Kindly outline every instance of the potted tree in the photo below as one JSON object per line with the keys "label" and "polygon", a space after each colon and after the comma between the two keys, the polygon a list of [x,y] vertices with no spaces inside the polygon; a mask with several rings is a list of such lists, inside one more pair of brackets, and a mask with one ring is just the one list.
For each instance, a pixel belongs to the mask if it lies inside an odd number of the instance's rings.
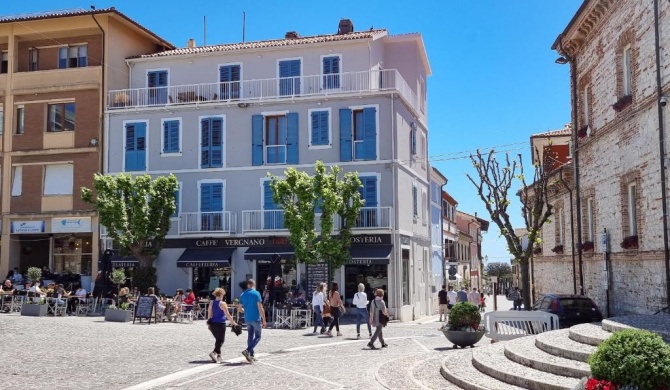
{"label": "potted tree", "polygon": [[453,306],[449,315],[449,319],[447,325],[441,329],[446,338],[453,343],[453,348],[461,347],[463,348],[468,346],[472,347],[485,335],[485,328],[480,325],[481,315],[477,306],[468,302],[461,302]]}
{"label": "potted tree", "polygon": [[35,282],[40,280],[42,276],[42,271],[40,268],[36,267],[29,267],[27,271],[27,275],[29,280],[34,284]]}
{"label": "potted tree", "polygon": [[[119,296],[117,292],[116,306],[109,306],[105,312],[105,321],[116,322],[130,322],[132,319],[132,311],[127,309],[130,307],[127,303],[119,304]],[[120,291],[121,285],[125,282],[127,278],[123,269],[119,268],[112,271],[110,279],[117,287],[116,291]]]}
{"label": "potted tree", "polygon": [[48,308],[46,304],[46,300],[44,298],[40,298],[39,301],[34,301],[30,299],[22,305],[21,310],[21,316],[37,316],[39,317],[47,315],[47,310]]}

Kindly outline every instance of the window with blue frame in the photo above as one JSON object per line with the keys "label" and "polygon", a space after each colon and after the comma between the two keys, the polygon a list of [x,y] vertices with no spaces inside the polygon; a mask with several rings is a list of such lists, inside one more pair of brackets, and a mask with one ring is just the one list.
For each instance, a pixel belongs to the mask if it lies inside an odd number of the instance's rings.
{"label": "window with blue frame", "polygon": [[272,190],[269,179],[263,182],[263,229],[268,230],[279,230],[284,228],[284,218],[283,211],[279,209],[278,205],[275,204]]}
{"label": "window with blue frame", "polygon": [[70,68],[87,67],[87,45],[77,45],[73,46],[63,47],[59,48],[59,56],[58,67],[61,69]]}
{"label": "window with blue frame", "polygon": [[219,231],[223,230],[223,182],[213,182],[211,183],[200,183],[200,220],[201,224],[200,229],[202,231]]}
{"label": "window with blue frame", "polygon": [[181,137],[181,121],[176,119],[172,120],[167,120],[163,121],[163,137],[162,154],[177,154],[181,153],[180,143]]}
{"label": "window with blue frame", "polygon": [[220,88],[221,100],[231,100],[240,98],[241,65],[225,65],[219,67],[220,79]]}
{"label": "window with blue frame", "polygon": [[329,116],[330,112],[327,110],[321,110],[317,111],[310,111],[310,146],[331,146],[330,135],[330,129],[329,127],[330,123]]}
{"label": "window with blue frame", "polygon": [[125,123],[125,169],[125,171],[142,171],[146,170],[146,122]]}
{"label": "window with blue frame", "polygon": [[279,61],[278,65],[279,67],[279,92],[280,96],[292,96],[300,94],[301,86],[301,82],[300,78],[301,74],[301,60],[297,59],[292,60],[287,60]]}
{"label": "window with blue frame", "polygon": [[223,118],[219,117],[215,117],[211,118],[205,118],[201,119],[201,168],[219,168],[223,166]]}
{"label": "window with blue frame", "polygon": [[275,115],[271,116],[255,115],[252,116],[252,165],[256,166],[278,164],[298,164],[299,160],[299,118],[297,113],[289,113],[285,115]]}
{"label": "window with blue frame", "polygon": [[159,71],[151,71],[147,72],[148,101],[148,104],[152,105],[167,104],[168,98],[168,70],[161,70]]}
{"label": "window with blue frame", "polygon": [[378,219],[378,185],[376,176],[360,176],[359,178],[361,181],[362,185],[359,191],[364,204],[360,212],[356,222],[356,227],[361,228],[377,227]]}
{"label": "window with blue frame", "polygon": [[365,107],[367,108],[353,110],[349,109],[340,109],[340,155],[341,161],[364,160],[377,160],[376,150],[377,152],[377,139],[376,107]]}
{"label": "window with blue frame", "polygon": [[341,70],[340,63],[340,56],[328,56],[323,58],[322,63],[323,77],[323,89],[336,89],[340,88],[340,74]]}

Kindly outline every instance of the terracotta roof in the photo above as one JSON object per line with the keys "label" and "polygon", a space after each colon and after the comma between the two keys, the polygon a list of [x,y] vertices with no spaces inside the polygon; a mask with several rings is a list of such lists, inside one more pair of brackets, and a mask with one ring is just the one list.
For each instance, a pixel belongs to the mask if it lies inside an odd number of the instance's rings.
{"label": "terracotta roof", "polygon": [[151,58],[195,54],[219,52],[264,48],[281,47],[310,44],[362,39],[373,39],[382,36],[387,35],[387,30],[383,29],[355,32],[344,34],[334,34],[310,36],[295,38],[287,38],[237,43],[203,46],[198,46],[191,48],[187,47],[151,54],[141,55],[133,58]]}
{"label": "terracotta roof", "polygon": [[554,130],[542,133],[535,134],[531,135],[531,138],[542,138],[546,137],[565,136],[570,136],[572,133],[572,125],[570,124],[566,124],[564,128],[559,130]]}
{"label": "terracotta roof", "polygon": [[442,198],[452,205],[456,206],[458,203],[449,193],[443,190],[442,193]]}
{"label": "terracotta roof", "polygon": [[0,16],[0,24],[5,23],[22,22],[57,18],[81,16],[111,13],[115,14],[148,34],[170,49],[174,49],[174,45],[173,45],[151,31],[126,15],[117,10],[113,7],[93,10],[79,9],[72,9],[56,11],[52,11],[14,15]]}

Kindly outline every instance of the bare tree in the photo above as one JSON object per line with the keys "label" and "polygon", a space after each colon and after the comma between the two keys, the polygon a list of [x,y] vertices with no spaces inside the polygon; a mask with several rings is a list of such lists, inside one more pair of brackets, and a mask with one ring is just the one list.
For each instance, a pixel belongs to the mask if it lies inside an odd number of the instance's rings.
{"label": "bare tree", "polygon": [[[519,265],[521,272],[521,281],[526,311],[531,309],[529,261],[535,248],[540,242],[540,236],[542,227],[552,214],[553,206],[548,203],[549,179],[550,175],[545,170],[545,164],[535,164],[533,182],[529,185],[524,175],[524,169],[521,154],[518,154],[517,159],[510,159],[509,154],[505,154],[505,164],[502,168],[493,150],[484,155],[478,149],[476,154],[470,156],[473,166],[477,173],[476,181],[469,173],[467,176],[477,190],[477,194],[484,203],[492,221],[499,227],[501,234],[506,240],[509,251]],[[521,209],[528,235],[528,245],[524,248],[522,241],[522,237],[517,234],[510,220],[508,209],[510,205],[510,190],[515,180],[522,186],[516,194],[520,197]]]}

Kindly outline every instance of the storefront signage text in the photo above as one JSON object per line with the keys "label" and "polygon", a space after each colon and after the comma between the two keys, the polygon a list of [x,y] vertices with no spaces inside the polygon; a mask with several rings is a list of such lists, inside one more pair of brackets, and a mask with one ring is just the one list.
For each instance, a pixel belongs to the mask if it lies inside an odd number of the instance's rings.
{"label": "storefront signage text", "polygon": [[383,244],[381,236],[353,236],[351,239],[351,243],[354,244]]}
{"label": "storefront signage text", "polygon": [[20,233],[43,233],[45,230],[45,223],[42,219],[41,221],[15,221],[11,222],[11,233],[19,234]]}
{"label": "storefront signage text", "polygon": [[193,267],[200,267],[204,268],[221,267],[228,266],[228,264],[223,264],[219,262],[186,262],[182,263],[179,263],[178,266],[180,267],[184,267],[188,268]]}
{"label": "storefront signage text", "polygon": [[[164,248],[215,247],[253,247],[276,246],[289,246],[290,244],[288,237],[250,237],[246,238],[217,238],[187,239],[169,239],[165,240]],[[391,244],[391,235],[360,235],[351,237],[351,244],[375,245],[384,244]]]}
{"label": "storefront signage text", "polygon": [[66,233],[91,232],[91,217],[74,217],[70,218],[53,218],[51,221],[51,233]]}

